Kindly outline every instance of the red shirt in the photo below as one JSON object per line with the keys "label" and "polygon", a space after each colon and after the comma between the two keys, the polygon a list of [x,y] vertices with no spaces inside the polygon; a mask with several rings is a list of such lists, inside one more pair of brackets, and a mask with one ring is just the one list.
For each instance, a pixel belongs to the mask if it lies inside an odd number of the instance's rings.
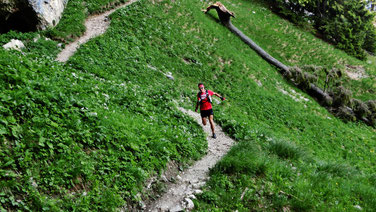
{"label": "red shirt", "polygon": [[[208,110],[212,109],[212,106],[210,102],[209,103],[209,98],[207,97],[206,92],[202,92],[197,94],[197,97],[200,102],[201,99],[200,107],[200,111],[204,110]],[[212,96],[214,95],[213,91],[209,90],[207,90],[209,95]]]}

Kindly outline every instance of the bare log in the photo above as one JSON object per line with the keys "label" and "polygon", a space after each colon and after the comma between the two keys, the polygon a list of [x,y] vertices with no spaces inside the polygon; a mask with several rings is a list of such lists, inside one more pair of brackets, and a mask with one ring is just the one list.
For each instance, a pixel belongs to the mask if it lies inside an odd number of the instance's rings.
{"label": "bare log", "polygon": [[237,28],[232,24],[230,18],[233,17],[235,18],[234,13],[228,10],[222,3],[218,2],[215,3],[206,8],[205,14],[206,13],[211,9],[215,9],[216,10],[221,21],[227,28],[235,34],[240,37],[240,39],[248,45],[267,61],[283,71],[282,75],[283,74],[289,71],[289,67],[285,65],[273,57],[265,51],[254,42]]}

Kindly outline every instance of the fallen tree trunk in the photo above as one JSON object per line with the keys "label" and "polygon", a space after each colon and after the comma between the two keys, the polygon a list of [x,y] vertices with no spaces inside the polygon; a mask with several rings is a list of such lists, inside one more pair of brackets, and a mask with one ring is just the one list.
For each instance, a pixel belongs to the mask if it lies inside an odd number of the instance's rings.
{"label": "fallen tree trunk", "polygon": [[221,21],[227,28],[235,34],[240,37],[240,39],[244,42],[254,50],[261,56],[270,63],[278,68],[282,70],[282,74],[284,74],[289,71],[289,67],[285,65],[273,57],[265,51],[260,47],[241,31],[237,28],[231,23],[230,16],[235,17],[233,12],[229,11],[222,3],[218,2],[215,2],[217,3],[211,5],[206,9],[205,13],[206,13],[211,9],[216,9],[216,10]]}
{"label": "fallen tree trunk", "polygon": [[282,74],[289,71],[289,67],[285,65],[273,57],[265,51],[254,42],[237,28],[232,24],[230,20],[229,20],[225,23],[223,23],[228,29],[238,36],[244,42],[254,50],[262,57],[266,60],[271,64],[282,70]]}

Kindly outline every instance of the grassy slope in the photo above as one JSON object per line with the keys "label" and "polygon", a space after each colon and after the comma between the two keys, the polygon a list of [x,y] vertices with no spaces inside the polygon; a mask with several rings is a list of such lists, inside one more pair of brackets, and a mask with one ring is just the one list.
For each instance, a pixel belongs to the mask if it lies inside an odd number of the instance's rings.
{"label": "grassy slope", "polygon": [[[168,12],[163,18],[163,25],[152,25],[153,21],[148,21],[149,27],[134,34],[140,37],[153,31],[163,31],[161,39],[149,37],[154,45],[169,46],[170,48],[162,49],[152,61],[154,66],[174,73],[179,76],[182,92],[188,87],[194,88],[196,82],[203,81],[211,88],[227,96],[230,101],[223,107],[218,107],[217,117],[227,132],[239,140],[245,142],[252,142],[262,150],[267,164],[261,174],[268,177],[255,178],[262,183],[272,184],[278,208],[291,205],[294,209],[330,208],[334,209],[344,207],[349,208],[357,204],[372,208],[375,203],[371,194],[374,188],[370,182],[373,178],[373,161],[375,138],[374,130],[361,124],[353,123],[346,124],[333,117],[311,99],[305,103],[297,103],[288,96],[282,94],[277,87],[290,91],[290,85],[286,84],[273,68],[266,63],[210,16],[205,16],[199,11],[208,4],[202,3],[194,4],[181,1],[170,5],[164,2],[165,6],[156,10]],[[209,197],[210,207],[227,207],[234,209],[242,204],[233,200],[233,195],[226,196],[226,191],[213,195],[218,200],[211,202]],[[290,161],[287,154],[287,162],[274,157],[285,146],[292,151],[302,152],[296,162]],[[293,170],[281,169],[291,163],[304,173],[298,177]],[[235,5],[239,8],[251,8],[251,3],[242,1]],[[228,173],[236,183],[241,172],[238,173],[230,172]],[[228,187],[224,189],[242,190],[248,181],[239,187]],[[250,208],[259,206],[264,207],[262,203],[252,204],[252,200],[248,200]],[[212,173],[222,178],[222,167]],[[279,190],[291,193],[291,195],[280,195]],[[252,167],[252,160],[249,164],[244,164],[239,167]],[[281,21],[276,16],[269,14],[276,22]],[[266,201],[269,195],[263,195],[260,201]],[[244,155],[240,155],[235,161],[244,160]],[[281,179],[282,185],[275,182],[276,178]],[[260,81],[264,86],[258,87],[256,81]],[[256,4],[252,4],[252,10],[260,6]],[[343,187],[335,187],[339,181]],[[130,31],[138,31],[133,28],[126,28]],[[186,65],[184,59],[192,62]],[[276,165],[282,168],[274,171]],[[260,11],[269,12],[260,7]],[[274,203],[267,202],[269,207]],[[134,19],[130,15],[129,22]],[[209,190],[217,189],[209,186]],[[356,190],[357,186],[364,190]],[[229,167],[233,163],[226,163]],[[315,40],[322,45],[326,44]],[[194,90],[190,96],[194,96]],[[222,194],[224,199],[220,199]],[[294,144],[291,148],[290,143]]]}
{"label": "grassy slope", "polygon": [[[173,91],[173,83],[160,73],[146,68],[147,61],[151,56],[143,53],[140,48],[142,41],[130,36],[124,40],[123,34],[112,35],[110,31],[107,36],[93,40],[77,54],[75,63],[65,65],[52,61],[51,58],[31,53],[22,54],[15,51],[11,52],[0,50],[1,76],[1,167],[1,181],[0,188],[1,208],[38,211],[45,210],[113,210],[125,205],[137,204],[144,181],[160,171],[171,159],[182,166],[190,160],[196,159],[205,152],[206,142],[199,126],[176,110],[172,102],[178,94]],[[142,13],[134,11],[142,19]],[[83,53],[84,59],[78,60]]]}
{"label": "grassy slope", "polygon": [[[3,86],[2,107],[10,110],[2,110],[2,121],[2,136],[1,159],[8,162],[1,166],[2,180],[0,197],[4,208],[39,209],[114,209],[124,204],[123,199],[136,199],[142,183],[136,182],[136,178],[144,179],[159,170],[170,159],[197,159],[204,150],[201,132],[196,124],[176,110],[170,103],[174,101],[188,108],[193,108],[197,82],[202,81],[211,89],[227,96],[228,101],[220,105],[215,105],[216,119],[230,135],[238,140],[239,144],[211,173],[212,179],[197,202],[198,210],[207,210],[219,207],[225,210],[244,209],[288,208],[297,209],[340,209],[360,205],[365,208],[375,208],[375,178],[373,174],[374,161],[375,131],[365,125],[356,123],[344,123],[335,118],[313,100],[284,81],[277,71],[263,60],[219,23],[214,12],[204,15],[200,10],[207,6],[208,2],[182,0],[178,1],[144,1],[121,10],[111,16],[112,22],[108,32],[84,45],[65,66],[45,59],[0,51],[2,69],[14,74],[2,74]],[[267,25],[283,26],[276,31],[282,31],[286,26],[296,34],[301,32],[260,5],[249,1],[237,1],[229,3],[225,0],[224,4],[239,16],[232,22],[263,47],[262,37],[268,38]],[[326,48],[334,57],[326,63],[331,64],[339,56],[350,63],[355,60],[317,40],[309,34],[301,33],[309,39],[321,45],[317,53]],[[257,13],[252,22],[268,18],[267,22],[247,29],[241,27],[242,19],[251,15],[253,10]],[[15,79],[31,75],[13,90],[5,85]],[[279,89],[287,90],[291,95],[307,97],[309,101],[296,102],[289,96],[283,94]],[[276,44],[266,49],[285,63],[284,57],[276,56],[272,51],[279,51]],[[176,81],[167,80],[160,72],[172,72]],[[325,52],[317,57],[319,61],[329,58]],[[26,105],[26,111],[36,111],[30,114],[22,114]],[[28,97],[17,101],[12,100],[20,96]],[[278,38],[290,41],[281,34]],[[19,57],[27,64],[18,63]],[[267,45],[276,41],[263,41]],[[60,197],[48,199],[50,195]]]}

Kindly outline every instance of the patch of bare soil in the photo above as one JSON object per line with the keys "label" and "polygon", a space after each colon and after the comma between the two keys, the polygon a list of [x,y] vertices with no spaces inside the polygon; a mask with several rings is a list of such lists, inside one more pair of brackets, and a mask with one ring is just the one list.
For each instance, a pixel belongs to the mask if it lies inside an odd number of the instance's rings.
{"label": "patch of bare soil", "polygon": [[368,77],[363,66],[360,66],[346,65],[346,67],[345,71],[348,77],[354,80],[360,80],[360,79]]}
{"label": "patch of bare soil", "polygon": [[56,59],[58,61],[62,62],[66,62],[76,51],[79,46],[85,43],[92,38],[93,38],[102,34],[106,31],[109,26],[110,23],[108,17],[109,15],[118,9],[125,7],[139,0],[130,0],[124,4],[120,5],[117,7],[104,13],[95,15],[89,17],[85,22],[86,31],[82,37],[66,46],[64,50],[59,53]]}
{"label": "patch of bare soil", "polygon": [[[188,211],[193,209],[194,205],[192,201],[195,197],[195,195],[201,193],[200,187],[204,185],[208,178],[209,169],[211,168],[228,152],[235,141],[229,137],[225,135],[221,128],[217,124],[215,126],[217,138],[213,139],[211,136],[211,131],[209,123],[207,126],[203,126],[204,131],[208,134],[208,153],[202,159],[198,161],[192,166],[178,174],[174,183],[168,183],[167,192],[155,202],[146,207],[145,211],[168,211],[172,212],[181,211]],[[183,107],[178,109],[194,118],[197,122],[201,124],[201,118],[199,114],[192,111],[186,110]]]}

